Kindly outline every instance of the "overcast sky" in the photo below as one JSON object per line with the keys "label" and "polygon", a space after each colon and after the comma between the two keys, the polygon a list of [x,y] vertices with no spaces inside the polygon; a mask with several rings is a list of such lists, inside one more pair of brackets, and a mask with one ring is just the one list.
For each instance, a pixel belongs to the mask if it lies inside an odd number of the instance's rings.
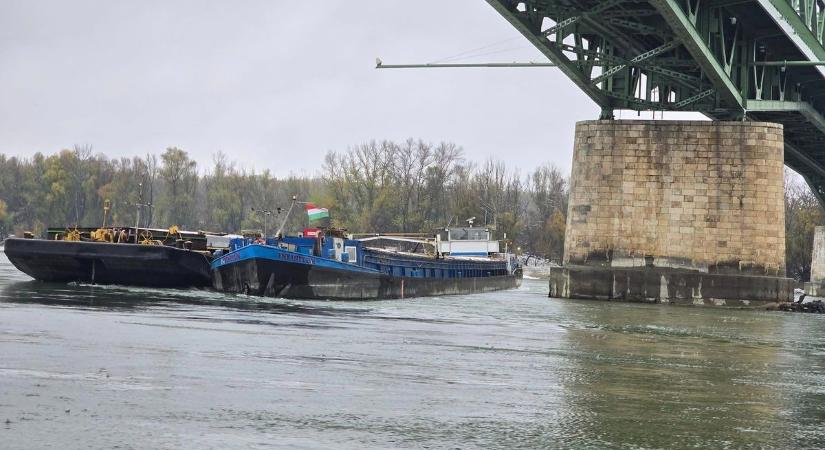
{"label": "overcast sky", "polygon": [[429,62],[489,45],[478,53],[490,52],[461,62],[516,61],[544,61],[543,57],[483,0],[328,0],[311,2],[279,1],[3,1],[0,7],[0,152],[27,157],[38,151],[48,153],[83,143],[111,157],[160,153],[168,146],[179,146],[207,167],[214,153],[221,150],[246,168],[270,168],[276,175],[318,173],[325,153],[372,139],[422,138],[427,141],[452,141],[464,147],[467,158],[478,161],[491,157],[504,160],[526,172],[547,161],[569,170],[575,121],[598,118],[598,108],[555,68],[374,70],[375,56],[381,56],[385,63]]}

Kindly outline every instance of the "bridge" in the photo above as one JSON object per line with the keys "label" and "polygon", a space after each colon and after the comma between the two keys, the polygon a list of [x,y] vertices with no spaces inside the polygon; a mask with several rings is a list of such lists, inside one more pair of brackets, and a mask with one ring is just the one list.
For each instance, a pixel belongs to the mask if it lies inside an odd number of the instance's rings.
{"label": "bridge", "polygon": [[822,0],[525,0],[486,0],[600,107],[602,119],[611,119],[616,108],[643,111],[695,111],[715,120],[740,120],[774,122],[784,125],[784,163],[804,177],[821,204],[825,206],[825,4]]}

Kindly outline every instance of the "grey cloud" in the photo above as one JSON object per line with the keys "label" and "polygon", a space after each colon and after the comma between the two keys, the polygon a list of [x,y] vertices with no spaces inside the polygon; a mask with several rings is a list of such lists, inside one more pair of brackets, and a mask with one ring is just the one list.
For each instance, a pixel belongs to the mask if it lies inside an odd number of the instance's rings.
{"label": "grey cloud", "polygon": [[526,171],[548,160],[569,169],[574,122],[597,117],[599,109],[556,69],[373,70],[374,58],[380,55],[387,62],[424,62],[507,39],[506,52],[479,57],[475,61],[543,60],[542,56],[485,2],[479,0],[425,1],[362,0],[309,2],[261,1],[228,2],[182,1],[72,1],[4,2],[0,16],[0,152],[28,156],[37,151],[48,153],[77,144],[93,144],[95,151],[114,157],[157,152],[174,145],[187,150],[203,164],[209,164],[212,153],[222,150],[245,167],[269,168],[277,174],[317,172],[327,149],[339,150],[372,138],[446,140],[462,145],[471,159],[499,158]]}

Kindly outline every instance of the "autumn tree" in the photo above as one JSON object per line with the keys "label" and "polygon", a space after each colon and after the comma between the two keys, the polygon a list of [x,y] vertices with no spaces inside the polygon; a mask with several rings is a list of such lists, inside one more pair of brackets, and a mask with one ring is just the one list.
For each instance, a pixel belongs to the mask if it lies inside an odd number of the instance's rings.
{"label": "autumn tree", "polygon": [[798,175],[786,170],[785,206],[786,248],[786,275],[797,280],[806,281],[810,279],[813,238],[815,226],[825,225],[825,215],[821,206],[809,188]]}
{"label": "autumn tree", "polygon": [[550,165],[544,165],[535,169],[528,177],[528,194],[531,200],[526,213],[526,232],[525,249],[530,252],[558,262],[562,260],[563,254],[568,198],[568,187],[566,178],[557,167]]}
{"label": "autumn tree", "polygon": [[9,226],[11,222],[11,218],[7,208],[7,204],[0,198],[0,240],[4,239],[9,233]]}
{"label": "autumn tree", "polygon": [[212,172],[204,177],[203,182],[206,193],[206,201],[207,223],[219,230],[240,230],[247,213],[246,203],[247,197],[243,194],[246,190],[246,175],[236,169],[235,164],[228,161],[225,154],[220,152],[213,156],[213,165]]}
{"label": "autumn tree", "polygon": [[161,156],[161,167],[159,173],[165,188],[164,196],[158,207],[167,224],[185,227],[197,227],[197,222],[195,206],[197,192],[196,191],[198,183],[197,162],[189,158],[188,153],[175,147],[169,147]]}

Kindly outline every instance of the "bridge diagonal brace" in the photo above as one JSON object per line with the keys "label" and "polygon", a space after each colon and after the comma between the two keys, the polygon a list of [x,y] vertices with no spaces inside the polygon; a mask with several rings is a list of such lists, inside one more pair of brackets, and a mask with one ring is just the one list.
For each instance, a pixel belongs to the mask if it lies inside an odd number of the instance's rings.
{"label": "bridge diagonal brace", "polygon": [[636,18],[653,16],[658,14],[655,10],[649,9],[621,9],[617,10],[605,11],[599,14],[599,18],[616,18],[627,17]]}
{"label": "bridge diagonal brace", "polygon": [[741,109],[745,108],[745,101],[738,89],[715,56],[689,18],[678,4],[677,0],[650,0],[650,4],[655,7],[687,50],[699,65],[704,73],[717,89],[723,102]]}
{"label": "bridge diagonal brace", "polygon": [[[757,0],[764,10],[785,33],[789,36],[796,46],[805,57],[811,60],[825,60],[825,46],[823,46],[823,36],[821,33],[821,29],[816,27],[812,30],[791,2],[787,0]],[[824,79],[825,77],[825,68],[816,68]]]}
{"label": "bridge diagonal brace", "polygon": [[654,64],[647,64],[639,66],[645,70],[665,76],[674,80],[688,84],[688,87],[694,87],[700,83],[700,79],[691,75],[687,75],[681,72],[664,68]]}
{"label": "bridge diagonal brace", "polygon": [[694,95],[674,104],[675,109],[681,109],[702,99],[710,96],[715,93],[715,89],[709,89]]}
{"label": "bridge diagonal brace", "polygon": [[[665,68],[661,60],[656,59],[645,61],[637,66],[648,72],[656,73],[672,80],[688,88],[695,88],[702,81],[698,77],[686,74],[682,71],[673,70]],[[578,55],[586,56],[590,58],[587,62],[589,66],[605,66],[609,63],[618,65],[622,64],[627,65],[629,60],[613,55],[609,55],[602,52],[585,49],[578,44],[576,45],[562,44],[558,45],[561,49],[574,52]]]}
{"label": "bridge diagonal brace", "polygon": [[576,23],[582,19],[582,16],[573,16],[559,22],[555,25],[542,32],[545,36],[548,36],[562,30],[567,27],[572,25]]}
{"label": "bridge diagonal brace", "polygon": [[611,100],[596,87],[589,84],[589,78],[584,75],[574,62],[571,62],[559,47],[552,45],[544,34],[537,30],[534,24],[530,24],[520,17],[521,13],[509,7],[507,0],[485,0],[543,54],[552,62],[556,64],[563,73],[569,78],[593,100],[598,105],[604,110],[611,108]]}
{"label": "bridge diagonal brace", "polygon": [[576,23],[581,20],[600,13],[617,5],[623,3],[628,0],[609,0],[604,2],[592,9],[575,16],[570,17],[561,21],[542,32],[543,36],[548,36],[562,30],[567,27]]}
{"label": "bridge diagonal brace", "polygon": [[603,19],[605,22],[625,28],[633,30],[640,34],[658,35],[662,32],[655,27],[643,24],[639,22],[618,17],[608,17]]}
{"label": "bridge diagonal brace", "polygon": [[672,109],[672,105],[665,103],[655,102],[635,97],[636,96],[622,94],[617,92],[608,91],[604,91],[607,96],[621,100],[631,104],[642,106],[650,110],[668,110]]}
{"label": "bridge diagonal brace", "polygon": [[605,70],[603,74],[590,81],[593,85],[597,84],[612,76],[625,68],[629,65],[634,66],[649,59],[675,48],[681,44],[677,41],[670,41],[660,46],[643,53],[633,58],[626,64],[621,64],[614,66],[609,69]]}
{"label": "bridge diagonal brace", "polygon": [[695,26],[697,22],[699,8],[701,0],[686,0],[688,12],[688,18],[693,25]]}
{"label": "bridge diagonal brace", "polygon": [[[739,35],[740,26],[737,24],[739,23],[728,25],[728,18],[721,15],[719,17],[719,28],[721,31],[721,54],[723,62],[723,66],[726,74],[730,77],[737,46],[737,39]],[[726,35],[726,32],[730,27],[734,27],[733,35],[729,40]]]}
{"label": "bridge diagonal brace", "polygon": [[[757,100],[762,100],[763,96],[763,91],[765,76],[766,67],[753,64],[752,70],[754,91],[754,98]],[[758,61],[759,52],[757,50],[757,44],[755,40],[752,46],[752,59],[754,62]]]}

